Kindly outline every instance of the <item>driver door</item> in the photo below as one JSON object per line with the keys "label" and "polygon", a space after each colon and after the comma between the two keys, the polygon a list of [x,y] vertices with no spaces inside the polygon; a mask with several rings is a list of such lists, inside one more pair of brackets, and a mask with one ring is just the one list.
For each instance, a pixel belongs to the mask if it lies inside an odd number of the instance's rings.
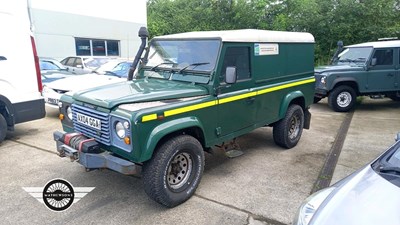
{"label": "driver door", "polygon": [[394,52],[395,52],[393,48],[387,48],[383,49],[375,49],[372,57],[370,70],[368,72],[368,90],[372,92],[389,91],[398,88],[398,84],[394,62]]}
{"label": "driver door", "polygon": [[[218,105],[218,121],[217,136],[224,136],[253,125],[256,117],[256,102],[255,100],[256,96],[251,96],[252,92],[251,88],[254,84],[252,77],[251,64],[252,48],[244,44],[234,44],[230,45],[226,45],[222,52],[223,57],[222,59],[222,66],[219,75],[220,83],[218,97],[219,104]],[[224,80],[226,68],[229,67],[236,67],[237,81],[233,84],[227,84]]]}

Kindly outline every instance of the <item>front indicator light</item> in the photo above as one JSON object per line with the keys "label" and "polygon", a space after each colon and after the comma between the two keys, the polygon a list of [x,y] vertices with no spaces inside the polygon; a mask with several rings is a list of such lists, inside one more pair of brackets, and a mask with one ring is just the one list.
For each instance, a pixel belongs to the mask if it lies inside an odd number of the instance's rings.
{"label": "front indicator light", "polygon": [[64,120],[64,116],[65,117],[63,114],[59,114],[59,118],[60,120]]}
{"label": "front indicator light", "polygon": [[130,143],[130,137],[125,137],[124,139],[124,143],[128,145],[130,145],[131,141]]}

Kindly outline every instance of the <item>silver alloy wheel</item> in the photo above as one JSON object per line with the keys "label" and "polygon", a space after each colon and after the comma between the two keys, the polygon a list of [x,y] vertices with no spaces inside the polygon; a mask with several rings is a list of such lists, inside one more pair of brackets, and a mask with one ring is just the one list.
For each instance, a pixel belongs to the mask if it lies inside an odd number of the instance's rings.
{"label": "silver alloy wheel", "polygon": [[291,118],[289,130],[289,138],[291,139],[295,139],[298,135],[300,131],[300,121],[301,121],[299,117],[297,116],[299,115],[293,115],[293,117]]}
{"label": "silver alloy wheel", "polygon": [[169,185],[169,187],[175,190],[181,188],[188,180],[192,171],[193,163],[191,156],[187,153],[180,153],[176,155],[175,156],[168,167],[167,176],[167,181]]}
{"label": "silver alloy wheel", "polygon": [[336,102],[337,100],[337,105],[343,108],[348,107],[352,101],[352,96],[349,92],[345,91],[343,92],[341,92],[337,97]]}

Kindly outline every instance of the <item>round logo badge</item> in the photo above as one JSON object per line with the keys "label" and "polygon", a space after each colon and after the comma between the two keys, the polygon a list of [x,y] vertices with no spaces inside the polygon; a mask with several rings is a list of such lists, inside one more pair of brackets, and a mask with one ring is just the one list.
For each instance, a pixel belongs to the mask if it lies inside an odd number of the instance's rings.
{"label": "round logo badge", "polygon": [[43,190],[43,200],[46,206],[50,209],[56,211],[63,211],[69,208],[72,204],[74,200],[74,191],[72,186],[68,181],[60,179],[54,179],[47,183]]}

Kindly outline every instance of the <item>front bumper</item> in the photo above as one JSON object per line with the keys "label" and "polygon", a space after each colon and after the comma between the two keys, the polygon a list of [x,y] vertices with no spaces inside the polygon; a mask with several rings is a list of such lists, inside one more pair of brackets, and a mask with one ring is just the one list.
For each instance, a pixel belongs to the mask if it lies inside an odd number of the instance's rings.
{"label": "front bumper", "polygon": [[55,131],[53,134],[54,139],[56,142],[57,149],[60,157],[69,157],[72,162],[76,161],[82,165],[88,170],[99,169],[109,169],[127,175],[136,175],[141,173],[141,166],[127,160],[117,157],[113,155],[108,152],[94,153],[88,153],[80,151],[68,145],[63,142],[63,137],[66,133],[65,132]]}
{"label": "front bumper", "polygon": [[322,98],[326,97],[328,95],[328,91],[325,89],[316,88],[315,91],[315,97]]}

